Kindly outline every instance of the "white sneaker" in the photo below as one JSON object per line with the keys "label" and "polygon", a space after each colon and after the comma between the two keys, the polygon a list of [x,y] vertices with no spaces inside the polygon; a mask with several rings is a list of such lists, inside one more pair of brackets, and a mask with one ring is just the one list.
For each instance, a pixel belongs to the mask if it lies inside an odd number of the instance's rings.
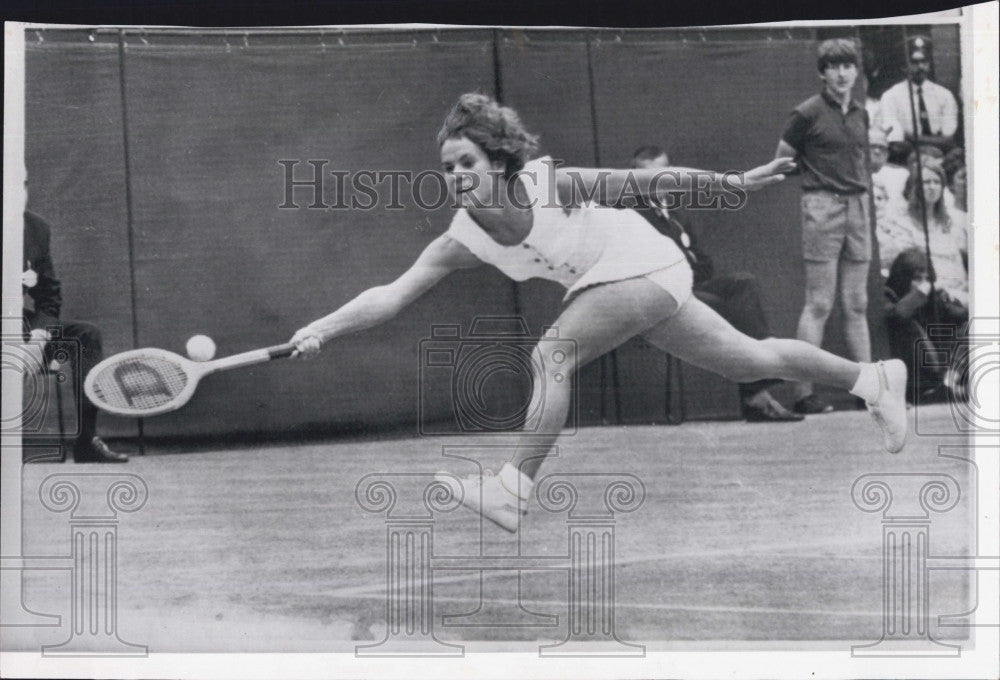
{"label": "white sneaker", "polygon": [[968,398],[967,388],[962,382],[958,371],[953,368],[948,368],[944,376],[942,381],[951,400],[955,402],[965,402]]}
{"label": "white sneaker", "polygon": [[462,504],[510,532],[517,533],[521,517],[527,514],[527,500],[519,498],[516,494],[504,488],[498,477],[494,475],[488,470],[484,476],[471,475],[462,479],[448,472],[438,472],[435,476],[435,480],[448,485],[454,495],[461,500]]}
{"label": "white sneaker", "polygon": [[906,398],[907,368],[901,360],[894,359],[886,362],[877,362],[876,369],[879,380],[879,395],[874,402],[866,402],[867,408],[882,432],[884,447],[889,453],[898,453],[904,446],[907,438],[908,424],[906,412]]}

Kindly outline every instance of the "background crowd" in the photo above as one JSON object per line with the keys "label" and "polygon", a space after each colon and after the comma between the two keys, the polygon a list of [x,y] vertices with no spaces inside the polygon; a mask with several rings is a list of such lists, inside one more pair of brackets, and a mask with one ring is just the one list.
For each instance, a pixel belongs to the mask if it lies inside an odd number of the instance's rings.
{"label": "background crowd", "polygon": [[880,270],[885,280],[883,304],[892,354],[908,362],[911,375],[911,402],[963,395],[962,379],[947,369],[922,362],[921,342],[925,347],[934,341],[927,332],[932,325],[951,326],[955,334],[945,333],[941,337],[955,337],[969,318],[968,245],[969,241],[967,177],[958,102],[950,90],[931,81],[933,44],[926,36],[914,36],[907,43],[908,61],[907,78],[887,89],[879,100],[870,99],[865,103],[870,117],[869,144]]}

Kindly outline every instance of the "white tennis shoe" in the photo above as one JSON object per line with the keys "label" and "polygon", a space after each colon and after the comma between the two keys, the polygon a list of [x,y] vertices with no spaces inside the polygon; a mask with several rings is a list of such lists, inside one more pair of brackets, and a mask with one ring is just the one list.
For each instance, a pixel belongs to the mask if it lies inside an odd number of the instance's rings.
{"label": "white tennis shoe", "polygon": [[435,476],[435,480],[447,485],[455,496],[460,499],[462,504],[511,533],[516,533],[519,527],[521,517],[527,514],[527,501],[504,487],[499,477],[488,470],[484,475],[472,475],[462,478],[446,472],[438,472]]}
{"label": "white tennis shoe", "polygon": [[877,362],[876,369],[879,381],[879,394],[874,402],[866,402],[867,409],[881,430],[885,449],[891,453],[897,453],[905,446],[908,428],[906,401],[907,368],[901,360],[894,359],[886,362]]}

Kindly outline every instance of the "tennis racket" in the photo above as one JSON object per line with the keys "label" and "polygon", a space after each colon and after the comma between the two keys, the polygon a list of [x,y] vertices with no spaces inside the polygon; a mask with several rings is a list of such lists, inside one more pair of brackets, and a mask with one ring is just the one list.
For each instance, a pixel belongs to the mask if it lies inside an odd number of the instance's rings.
{"label": "tennis racket", "polygon": [[297,346],[293,344],[287,343],[204,362],[196,362],[169,351],[153,348],[132,350],[112,356],[100,362],[88,374],[84,383],[85,393],[94,405],[112,414],[137,417],[157,415],[178,409],[189,401],[202,377],[216,372],[243,367],[291,356]]}

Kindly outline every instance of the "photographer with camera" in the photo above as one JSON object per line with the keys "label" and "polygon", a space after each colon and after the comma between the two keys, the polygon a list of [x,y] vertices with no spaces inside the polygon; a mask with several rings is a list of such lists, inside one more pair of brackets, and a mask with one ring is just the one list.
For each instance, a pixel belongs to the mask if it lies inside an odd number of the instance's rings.
{"label": "photographer with camera", "polygon": [[918,343],[933,344],[933,339],[928,336],[927,328],[931,323],[951,325],[955,331],[948,337],[958,337],[958,332],[969,320],[968,308],[951,298],[943,289],[933,289],[929,277],[927,258],[921,247],[913,247],[902,252],[892,263],[885,286],[883,304],[892,355],[907,363],[909,376],[907,388],[908,400],[914,404],[953,396],[960,397],[961,381],[947,372],[953,369],[921,360]]}

